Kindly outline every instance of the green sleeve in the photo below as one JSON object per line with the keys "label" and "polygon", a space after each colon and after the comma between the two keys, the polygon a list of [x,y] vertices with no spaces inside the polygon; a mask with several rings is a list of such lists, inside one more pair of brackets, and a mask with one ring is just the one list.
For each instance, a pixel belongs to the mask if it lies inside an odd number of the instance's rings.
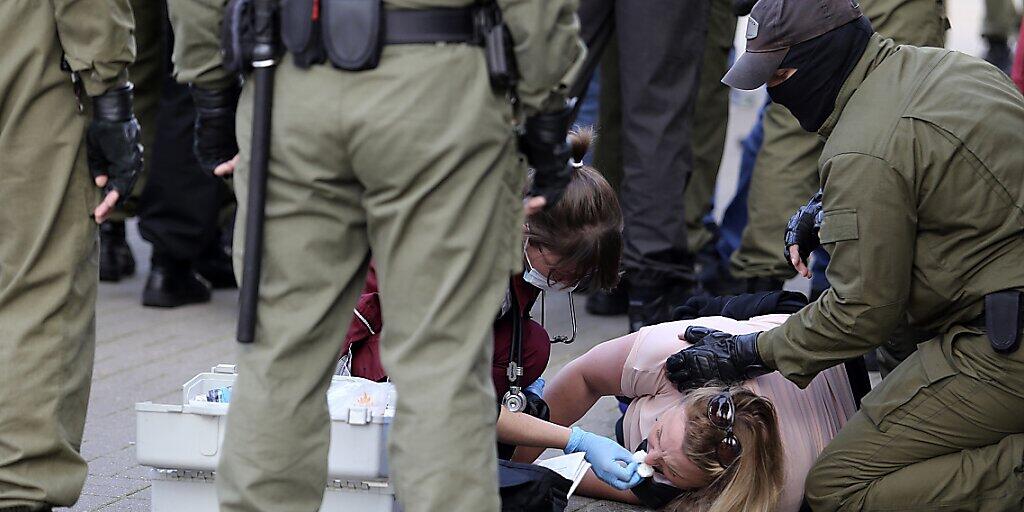
{"label": "green sleeve", "polygon": [[64,52],[64,57],[73,72],[77,72],[88,96],[97,96],[128,81],[127,67],[135,60],[134,19],[128,0],[51,0],[53,6],[58,35]]}
{"label": "green sleeve", "polygon": [[220,26],[228,0],[170,0],[168,4],[168,11],[174,34],[173,62],[175,79],[181,83],[194,84],[213,89],[222,88],[237,80],[237,76],[224,68],[220,45]]}
{"label": "green sleeve", "polygon": [[514,51],[520,76],[516,91],[526,114],[552,111],[562,107],[567,89],[577,74],[585,56],[585,48],[579,37],[579,23],[576,13],[578,0],[497,0],[514,42]]}
{"label": "green sleeve", "polygon": [[831,288],[816,301],[792,316],[781,326],[761,334],[758,339],[758,350],[763,360],[799,386],[806,387],[818,372],[864,353],[884,343],[900,323],[908,300],[916,235],[916,215],[908,181],[884,160],[863,154],[842,154],[828,160],[822,167],[824,217],[820,234],[822,245],[832,254],[827,273]]}

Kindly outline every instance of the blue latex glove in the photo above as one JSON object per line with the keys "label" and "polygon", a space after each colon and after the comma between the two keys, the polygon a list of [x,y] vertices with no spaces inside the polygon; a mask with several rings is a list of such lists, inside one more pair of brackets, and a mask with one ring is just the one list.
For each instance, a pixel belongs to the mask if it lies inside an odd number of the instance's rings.
{"label": "blue latex glove", "polygon": [[525,388],[525,391],[532,393],[537,396],[543,398],[544,387],[545,385],[545,381],[543,378],[539,378],[531,384]]}
{"label": "blue latex glove", "polygon": [[588,432],[577,427],[572,427],[570,438],[564,450],[566,454],[581,452],[585,452],[585,458],[591,465],[596,476],[606,483],[619,490],[626,490],[639,484],[642,479],[637,472],[638,463],[633,461],[631,453],[610,439]]}

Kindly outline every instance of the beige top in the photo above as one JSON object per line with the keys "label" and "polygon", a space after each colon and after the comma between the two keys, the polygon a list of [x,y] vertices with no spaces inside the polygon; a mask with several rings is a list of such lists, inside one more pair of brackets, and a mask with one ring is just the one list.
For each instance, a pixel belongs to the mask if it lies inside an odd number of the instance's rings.
{"label": "beige top", "polygon": [[[748,381],[744,384],[755,393],[772,401],[777,410],[786,459],[786,482],[780,502],[779,512],[798,511],[802,498],[805,478],[819,454],[856,410],[845,368],[841,364],[822,372],[803,391],[776,372]],[[687,326],[698,325],[738,334],[767,330],[783,323],[789,315],[766,315],[742,321],[721,317],[712,317],[659,324],[641,329],[623,367],[621,390],[623,395],[636,398],[627,409],[623,422],[624,441],[630,450],[644,440],[659,416],[681,402],[683,396],[666,377],[664,367],[666,358],[689,345],[677,337]]]}

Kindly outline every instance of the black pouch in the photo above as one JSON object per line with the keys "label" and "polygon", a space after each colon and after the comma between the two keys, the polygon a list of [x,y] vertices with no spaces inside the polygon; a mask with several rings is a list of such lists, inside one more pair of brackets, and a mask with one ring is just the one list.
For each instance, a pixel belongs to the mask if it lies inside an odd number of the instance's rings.
{"label": "black pouch", "polygon": [[490,3],[477,9],[474,15],[474,24],[485,50],[485,56],[489,77],[492,87],[501,90],[508,90],[515,86],[518,78],[517,67],[513,51],[513,43],[507,26],[503,23],[501,11],[496,4]]}
{"label": "black pouch", "polygon": [[568,502],[567,494],[572,483],[548,468],[527,464],[499,461],[499,484],[502,507],[502,512],[564,512]]}
{"label": "black pouch", "polygon": [[384,16],[382,0],[321,0],[321,23],[323,44],[327,57],[334,66],[343,70],[354,71],[373,69],[378,65],[384,42]]}
{"label": "black pouch", "polygon": [[285,48],[292,54],[295,65],[301,68],[307,68],[313,65],[325,63],[326,58],[321,37],[320,4],[322,0],[283,0],[281,7],[281,16],[282,38]]}
{"label": "black pouch", "polygon": [[225,11],[223,22],[221,28],[221,47],[224,68],[236,73],[246,73],[252,70],[252,54],[255,43],[255,28],[252,0],[230,0]]}
{"label": "black pouch", "polygon": [[990,342],[995,352],[1003,354],[1010,354],[1016,351],[1020,345],[1021,330],[1024,326],[1024,315],[1022,315],[1022,298],[1023,292],[1016,290],[1005,290],[998,292],[994,292],[985,296],[985,327]]}

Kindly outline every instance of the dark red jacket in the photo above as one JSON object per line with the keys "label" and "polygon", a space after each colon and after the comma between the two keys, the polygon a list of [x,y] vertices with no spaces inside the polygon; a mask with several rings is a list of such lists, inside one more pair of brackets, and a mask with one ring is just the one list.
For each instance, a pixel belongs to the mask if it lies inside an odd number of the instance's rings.
{"label": "dark red jacket", "polygon": [[[510,278],[514,306],[494,321],[494,354],[492,364],[492,374],[496,395],[500,399],[508,389],[507,368],[510,361],[513,329],[514,323],[518,320],[523,327],[523,359],[524,373],[520,381],[524,387],[540,377],[548,364],[551,344],[549,335],[544,328],[530,317],[529,313],[541,291],[524,281],[521,273]],[[371,265],[362,294],[357,304],[341,353],[352,352],[351,367],[352,375],[376,381],[384,381],[388,376],[382,365],[380,355],[380,334],[383,322],[375,268]]]}

